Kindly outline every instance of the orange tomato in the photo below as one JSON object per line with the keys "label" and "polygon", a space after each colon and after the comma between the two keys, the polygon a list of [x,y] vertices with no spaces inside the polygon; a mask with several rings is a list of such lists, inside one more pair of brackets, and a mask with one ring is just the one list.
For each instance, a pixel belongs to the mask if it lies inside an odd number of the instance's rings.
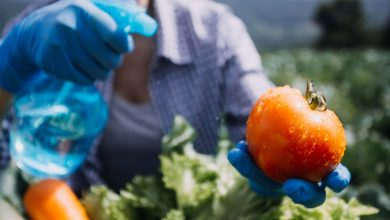
{"label": "orange tomato", "polygon": [[251,112],[247,122],[247,139],[249,152],[254,160],[267,176],[279,182],[283,182],[287,179],[292,178],[299,178],[314,182],[320,181],[335,168],[340,162],[343,156],[346,146],[346,139],[344,130],[342,124],[334,112],[326,108],[325,100],[321,94],[317,92],[312,84],[308,84],[308,90],[305,98],[299,90],[291,88],[287,86],[273,88],[268,91],[258,99]]}
{"label": "orange tomato", "polygon": [[30,186],[25,195],[23,200],[26,211],[30,217],[34,220],[88,220],[87,214],[84,208],[76,196],[70,188],[66,183],[60,180],[52,179],[46,179]]}

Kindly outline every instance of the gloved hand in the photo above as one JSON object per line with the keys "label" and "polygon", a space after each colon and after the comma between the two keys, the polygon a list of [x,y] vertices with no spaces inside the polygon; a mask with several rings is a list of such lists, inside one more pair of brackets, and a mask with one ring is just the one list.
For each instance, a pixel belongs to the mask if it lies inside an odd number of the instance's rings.
{"label": "gloved hand", "polygon": [[22,89],[26,83],[37,71],[41,70],[56,77],[73,81],[82,84],[89,84],[98,79],[103,79],[107,77],[110,71],[120,65],[123,53],[130,52],[133,48],[133,41],[129,33],[136,33],[151,37],[156,31],[158,25],[152,18],[145,14],[145,10],[132,3],[109,0],[95,0],[91,1],[85,0],[62,0],[33,12],[13,28],[0,45],[0,86],[12,93],[16,93]]}
{"label": "gloved hand", "polygon": [[301,204],[309,208],[312,208],[321,205],[325,200],[325,188],[326,186],[337,192],[341,192],[349,184],[351,176],[347,168],[341,164],[333,171],[320,183],[314,183],[299,179],[289,179],[282,184],[272,180],[265,175],[256,165],[252,159],[247,149],[247,145],[245,141],[242,141],[237,144],[237,147],[228,152],[228,159],[232,165],[236,168],[238,172],[249,180],[250,187],[258,194],[262,196],[274,197],[278,196],[287,195],[296,203]]}

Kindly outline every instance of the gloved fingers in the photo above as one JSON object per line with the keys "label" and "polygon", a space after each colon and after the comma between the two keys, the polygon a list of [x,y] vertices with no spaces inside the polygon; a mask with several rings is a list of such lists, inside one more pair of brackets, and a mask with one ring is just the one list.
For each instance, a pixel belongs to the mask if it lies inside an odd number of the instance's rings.
{"label": "gloved fingers", "polygon": [[104,79],[109,75],[110,69],[105,68],[90,55],[87,50],[83,47],[81,42],[78,36],[70,29],[63,29],[63,36],[66,36],[66,43],[65,47],[68,54],[68,56],[71,60],[74,66],[81,70],[84,74],[90,78],[94,79]]}
{"label": "gloved fingers", "polygon": [[90,56],[84,51],[81,51],[74,56],[72,56],[72,60],[75,67],[76,67],[80,70],[86,75],[90,78],[94,79],[102,79],[102,80],[106,79],[110,72],[110,70],[108,70],[102,67],[94,58]]}
{"label": "gloved fingers", "polygon": [[[54,74],[56,77],[72,81],[76,83],[83,84],[90,84],[94,81],[87,76],[76,67],[73,64],[67,53],[64,50],[64,49],[56,45],[47,45],[42,54],[43,58],[41,58],[42,62],[40,65],[43,71],[49,74]],[[51,57],[51,60],[45,60],[44,57]]]}
{"label": "gloved fingers", "polygon": [[89,6],[83,6],[89,8],[86,10],[82,10],[82,18],[85,23],[84,27],[87,28],[92,27],[93,31],[97,36],[99,38],[105,42],[108,46],[116,52],[121,54],[122,53],[129,52],[133,49],[132,46],[132,42],[129,42],[128,33],[122,28],[118,24],[109,14],[99,8],[91,2],[85,1]]}
{"label": "gloved fingers", "polygon": [[126,33],[125,31],[119,28],[118,28],[115,32],[111,33],[105,40],[108,46],[118,53],[122,54],[123,53],[127,53],[133,51],[134,47],[133,39],[131,35]]}
{"label": "gloved fingers", "polygon": [[314,184],[310,182],[299,179],[288,179],[283,185],[283,192],[288,196],[296,203],[301,204],[307,207],[308,208],[313,208],[318,206],[322,204],[325,200],[325,189],[321,187],[318,186],[318,184]]}
{"label": "gloved fingers", "polygon": [[281,188],[274,188],[270,189],[264,186],[253,181],[249,180],[249,184],[251,189],[259,195],[261,196],[268,197],[278,197],[283,195],[283,192]]}
{"label": "gloved fingers", "polygon": [[327,186],[335,192],[340,192],[347,187],[350,182],[351,178],[351,175],[349,171],[344,165],[340,164],[335,168],[337,169],[334,170],[325,178],[324,183]]}
{"label": "gloved fingers", "polygon": [[246,142],[239,142],[237,147],[233,149],[228,152],[228,159],[229,161],[241,175],[256,183],[261,185],[266,188],[276,190],[281,188],[282,184],[276,182],[271,179],[264,174],[256,165],[253,161],[246,149]]}
{"label": "gloved fingers", "polygon": [[100,39],[99,39],[91,32],[85,32],[80,38],[81,43],[91,56],[93,56],[96,61],[106,69],[114,69],[118,67],[121,63],[123,58],[121,54],[116,52],[106,45],[105,42]]}

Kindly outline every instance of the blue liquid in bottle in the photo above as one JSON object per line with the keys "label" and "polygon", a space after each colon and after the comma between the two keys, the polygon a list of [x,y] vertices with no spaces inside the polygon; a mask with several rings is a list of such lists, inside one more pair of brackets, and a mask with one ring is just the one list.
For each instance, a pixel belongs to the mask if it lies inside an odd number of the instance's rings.
{"label": "blue liquid in bottle", "polygon": [[33,82],[34,91],[29,91],[17,98],[14,104],[14,108],[16,119],[11,130],[11,140],[10,145],[11,155],[17,166],[30,175],[43,178],[50,177],[63,178],[74,172],[84,161],[95,138],[103,128],[106,123],[108,116],[108,110],[106,104],[95,87],[91,86],[86,87],[51,78],[44,74],[38,78],[40,79]]}

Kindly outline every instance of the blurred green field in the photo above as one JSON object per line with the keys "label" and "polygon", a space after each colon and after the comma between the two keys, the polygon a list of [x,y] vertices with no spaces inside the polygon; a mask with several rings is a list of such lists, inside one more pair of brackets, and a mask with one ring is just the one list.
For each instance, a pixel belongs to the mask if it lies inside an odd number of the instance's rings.
{"label": "blurred green field", "polygon": [[290,85],[304,91],[307,79],[314,80],[319,90],[325,94],[328,102],[328,107],[336,112],[343,123],[347,133],[347,140],[348,144],[345,156],[342,162],[349,168],[352,174],[352,183],[345,195],[347,197],[356,196],[364,203],[370,204],[380,209],[379,215],[370,219],[390,219],[390,52],[374,50],[336,51],[297,50],[293,51],[281,51],[261,54],[264,68],[268,75],[276,85]]}

